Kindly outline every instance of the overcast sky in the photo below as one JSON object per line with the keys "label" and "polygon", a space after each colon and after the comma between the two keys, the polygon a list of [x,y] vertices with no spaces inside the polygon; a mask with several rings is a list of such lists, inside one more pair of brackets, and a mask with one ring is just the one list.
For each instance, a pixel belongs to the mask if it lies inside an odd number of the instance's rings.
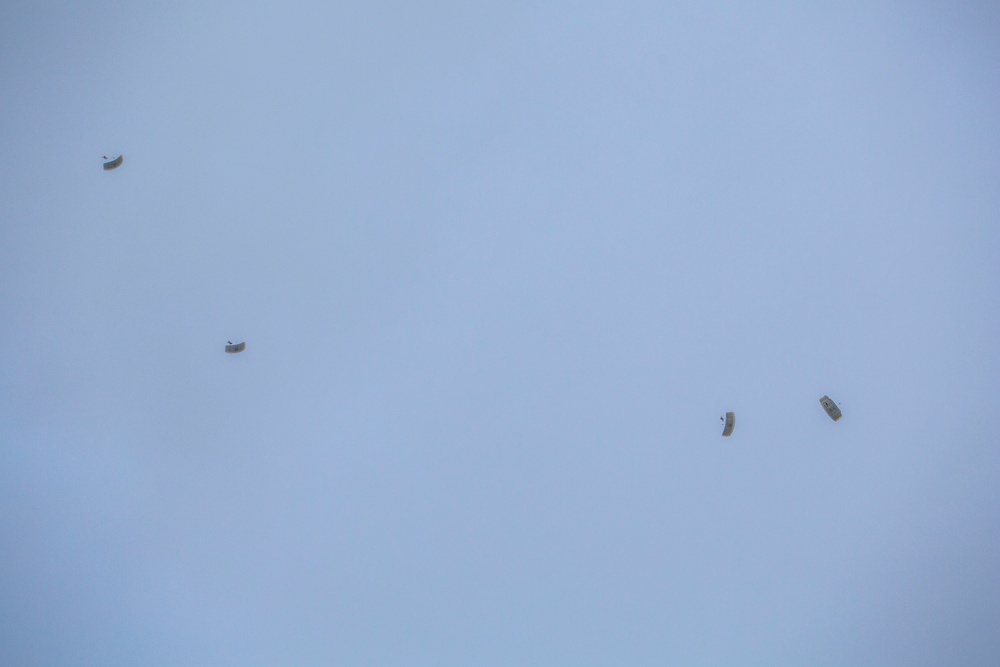
{"label": "overcast sky", "polygon": [[[1000,648],[1000,444],[994,421],[1000,366],[1000,8],[993,2],[158,2],[12,1],[0,4],[0,657],[2,665],[892,665],[995,665]],[[845,417],[834,424],[818,403],[828,393]],[[722,439],[720,414],[737,412],[735,435]],[[121,153],[124,166],[104,173],[101,156]],[[224,354],[226,340],[248,341],[241,355]]]}

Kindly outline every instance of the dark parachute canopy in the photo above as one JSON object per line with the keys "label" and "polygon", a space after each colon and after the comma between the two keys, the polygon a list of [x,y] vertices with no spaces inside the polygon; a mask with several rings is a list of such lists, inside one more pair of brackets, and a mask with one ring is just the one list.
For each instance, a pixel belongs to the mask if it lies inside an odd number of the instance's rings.
{"label": "dark parachute canopy", "polygon": [[734,430],[735,426],[735,412],[727,412],[724,419],[724,426],[723,437],[727,437],[731,436]]}
{"label": "dark parachute canopy", "polygon": [[235,354],[244,351],[246,348],[246,342],[233,343],[230,340],[225,347],[225,352],[231,354]]}
{"label": "dark parachute canopy", "polygon": [[106,171],[110,171],[116,169],[122,165],[124,159],[122,154],[115,158],[111,159],[107,156],[103,156],[106,161],[103,164],[103,169]]}
{"label": "dark parachute canopy", "polygon": [[835,402],[827,396],[825,394],[819,401],[824,409],[833,421],[838,421],[842,416],[842,412]]}

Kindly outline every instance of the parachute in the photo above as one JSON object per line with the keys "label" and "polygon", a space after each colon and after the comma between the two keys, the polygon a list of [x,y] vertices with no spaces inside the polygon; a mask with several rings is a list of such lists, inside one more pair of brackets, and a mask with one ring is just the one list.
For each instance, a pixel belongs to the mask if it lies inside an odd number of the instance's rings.
{"label": "parachute", "polygon": [[827,396],[825,394],[819,401],[824,409],[833,421],[838,421],[842,416],[842,412],[835,402]]}
{"label": "parachute", "polygon": [[734,430],[735,426],[735,412],[727,412],[725,416],[725,422],[724,426],[723,437],[727,437],[731,436]]}
{"label": "parachute", "polygon": [[[114,170],[121,166],[123,162],[123,155],[119,155],[119,156],[103,163],[103,169],[106,171]],[[106,155],[104,159],[108,159]]]}
{"label": "parachute", "polygon": [[246,342],[240,342],[235,344],[230,341],[225,347],[225,352],[231,354],[235,354],[241,352],[246,349]]}

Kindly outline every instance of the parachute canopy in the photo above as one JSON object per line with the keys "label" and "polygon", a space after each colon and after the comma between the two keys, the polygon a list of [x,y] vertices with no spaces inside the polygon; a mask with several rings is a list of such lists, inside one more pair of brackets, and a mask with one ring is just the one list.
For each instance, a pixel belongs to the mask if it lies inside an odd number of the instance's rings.
{"label": "parachute canopy", "polygon": [[113,170],[121,166],[123,162],[123,155],[119,155],[119,156],[103,163],[103,170],[108,171]]}
{"label": "parachute canopy", "polygon": [[722,432],[723,437],[729,437],[733,433],[735,426],[735,412],[727,412],[725,416],[725,422],[724,429],[723,434]]}
{"label": "parachute canopy", "polygon": [[230,343],[225,346],[225,352],[228,353],[233,354],[241,352],[246,348],[246,342],[240,342],[238,343]]}
{"label": "parachute canopy", "polygon": [[827,396],[825,394],[819,401],[824,409],[833,421],[838,421],[842,416],[842,412],[835,402]]}

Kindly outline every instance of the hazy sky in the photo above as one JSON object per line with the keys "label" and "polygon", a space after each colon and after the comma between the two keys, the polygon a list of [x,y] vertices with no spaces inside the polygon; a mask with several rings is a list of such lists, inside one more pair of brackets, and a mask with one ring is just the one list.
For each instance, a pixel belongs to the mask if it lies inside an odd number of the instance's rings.
{"label": "hazy sky", "polygon": [[[992,2],[103,2],[12,1],[0,4],[0,657],[2,665],[867,665],[995,665],[1000,648],[1000,443],[994,422],[1000,359],[1000,8]],[[834,424],[817,401],[829,393],[845,415]],[[736,434],[723,440],[719,415],[737,412]],[[124,167],[106,174],[100,156],[121,153]],[[247,340],[244,354],[224,355],[226,340]]]}

